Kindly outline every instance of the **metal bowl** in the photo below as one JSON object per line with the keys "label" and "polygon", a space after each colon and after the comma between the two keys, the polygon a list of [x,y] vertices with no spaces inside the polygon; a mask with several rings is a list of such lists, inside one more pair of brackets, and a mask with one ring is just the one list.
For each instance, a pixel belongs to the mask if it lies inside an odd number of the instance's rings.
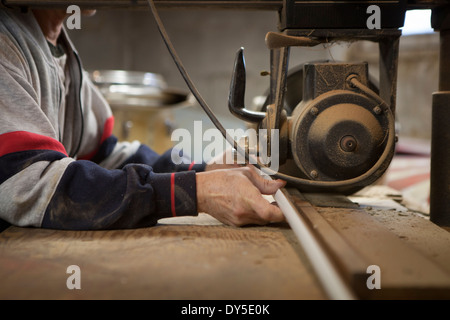
{"label": "metal bowl", "polygon": [[167,88],[167,84],[164,79],[162,75],[153,73],[145,72],[132,71],[116,70],[96,70],[91,73],[92,81],[97,84],[104,85],[137,85],[148,86],[163,89]]}
{"label": "metal bowl", "polygon": [[113,109],[125,109],[130,110],[135,109],[139,110],[181,107],[194,105],[194,99],[190,92],[184,90],[173,88],[169,88],[162,75],[145,72],[117,70],[96,70],[89,73],[93,82],[98,88]]}

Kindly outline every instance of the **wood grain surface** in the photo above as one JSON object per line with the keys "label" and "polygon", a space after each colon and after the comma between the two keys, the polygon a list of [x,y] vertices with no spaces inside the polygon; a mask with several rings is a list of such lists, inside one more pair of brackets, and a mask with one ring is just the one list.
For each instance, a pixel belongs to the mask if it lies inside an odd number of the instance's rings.
{"label": "wood grain surface", "polygon": [[371,210],[367,212],[377,221],[384,225],[394,234],[407,244],[411,246],[433,261],[450,274],[450,229],[437,226],[436,224],[430,222],[427,217],[423,217],[410,211],[404,212],[398,212],[394,210],[387,211],[385,210]]}
{"label": "wood grain surface", "polygon": [[[10,227],[0,234],[0,275],[2,282],[0,289],[0,299],[283,299],[326,299],[310,267],[288,225],[284,224],[262,227],[236,228],[225,226],[205,214],[195,218],[165,219],[155,227],[130,230],[98,231],[64,231]],[[65,284],[69,275],[66,270],[69,265],[79,265],[81,272],[81,289],[69,290]]]}
{"label": "wood grain surface", "polygon": [[[287,223],[239,228],[225,226],[207,214],[196,217],[162,219],[156,227],[130,230],[90,231],[65,231],[11,227],[0,234],[0,299],[121,299],[200,300],[211,299],[240,300],[267,299],[272,300],[327,299],[295,235]],[[374,264],[380,266],[382,290],[369,290],[359,287],[360,298],[380,299],[448,298],[450,290],[450,233],[417,214],[405,211],[322,207],[315,207],[304,201],[297,201],[297,205],[304,209],[313,228],[334,259],[340,261],[340,270],[347,274],[347,281],[364,283],[369,274],[364,272],[366,266]],[[81,290],[69,290],[65,283],[70,275],[66,271],[69,265],[79,265],[81,272]]]}
{"label": "wood grain surface", "polygon": [[[299,214],[308,223],[316,238],[332,260],[344,280],[360,299],[450,299],[450,233],[429,221],[426,216],[412,212],[395,202],[375,197],[376,201],[371,198],[369,202],[379,204],[375,206],[362,206],[346,205],[342,202],[331,201],[334,196],[320,195],[319,201],[314,197],[310,197],[295,190],[288,191]],[[367,283],[369,274],[367,270],[369,266],[378,266],[380,271],[381,289],[369,289]],[[356,200],[366,202],[365,198],[357,197]]]}
{"label": "wood grain surface", "polygon": [[381,271],[381,290],[368,290],[364,283],[359,288],[355,288],[362,298],[385,299],[450,299],[450,268],[444,264],[450,260],[450,238],[448,232],[440,228],[424,218],[410,216],[417,228],[413,227],[406,219],[393,224],[395,217],[407,217],[408,213],[392,211],[381,211],[378,220],[366,211],[361,209],[347,209],[325,208],[315,208],[353,249],[369,265],[378,265]]}

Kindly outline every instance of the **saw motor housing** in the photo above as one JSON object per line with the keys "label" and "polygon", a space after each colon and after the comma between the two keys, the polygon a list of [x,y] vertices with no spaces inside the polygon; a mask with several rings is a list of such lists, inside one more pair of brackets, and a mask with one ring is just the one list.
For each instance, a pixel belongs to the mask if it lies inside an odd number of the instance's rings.
{"label": "saw motor housing", "polygon": [[290,151],[295,163],[304,177],[314,180],[335,181],[351,179],[359,176],[370,169],[381,156],[386,145],[389,127],[388,120],[379,103],[363,94],[356,88],[352,87],[348,79],[352,77],[358,78],[360,82],[368,86],[368,68],[367,63],[354,64],[326,63],[316,63],[304,65],[304,76],[303,99],[295,109],[290,119],[289,132]]}
{"label": "saw motor housing", "polygon": [[[270,90],[263,110],[251,111],[244,107],[245,77],[245,65],[242,48],[237,54],[230,92],[229,107],[232,114],[269,132],[274,129],[279,131],[278,151],[279,172],[295,177],[288,182],[303,192],[313,192],[352,193],[380,179],[388,167],[394,154],[395,143],[388,143],[396,133],[394,123],[399,39],[406,9],[406,1],[383,2],[371,1],[354,2],[334,1],[329,4],[319,1],[299,1],[285,0],[280,15],[280,33],[269,32],[265,41],[270,51]],[[314,46],[326,43],[362,40],[379,43],[379,89],[370,81],[367,62],[312,62],[303,65],[303,86],[293,87],[287,86],[289,52],[290,46]],[[383,6],[384,17],[381,29],[368,29],[363,15],[355,19],[345,19],[345,14],[350,15],[355,12],[364,12],[364,8],[373,4]],[[293,91],[302,91],[302,100],[291,110],[285,110],[284,101]],[[270,151],[272,142],[269,134],[260,138]],[[299,19],[297,15],[304,15],[306,11],[314,13],[315,19]],[[330,182],[329,187],[325,184],[304,183],[305,179],[310,181]],[[356,88],[351,82],[354,78],[362,85]],[[323,15],[319,12],[329,12]],[[370,171],[370,176],[365,175]]]}

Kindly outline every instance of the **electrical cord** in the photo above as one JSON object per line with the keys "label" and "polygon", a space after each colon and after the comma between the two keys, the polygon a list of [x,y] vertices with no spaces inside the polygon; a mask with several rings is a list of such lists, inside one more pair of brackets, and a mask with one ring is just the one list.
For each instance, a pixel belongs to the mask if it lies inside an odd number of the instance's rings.
{"label": "electrical cord", "polygon": [[235,150],[245,157],[246,162],[250,163],[267,175],[283,180],[300,188],[311,189],[322,191],[328,191],[340,188],[347,188],[362,187],[368,184],[364,182],[370,181],[374,174],[379,170],[389,157],[390,151],[394,147],[395,141],[395,124],[394,117],[390,109],[383,99],[365,85],[358,81],[356,77],[351,77],[348,79],[349,83],[360,90],[365,94],[379,103],[384,108],[388,121],[388,137],[386,146],[381,156],[378,160],[368,171],[357,177],[350,179],[338,181],[317,181],[300,178],[277,172],[269,168],[260,162],[257,157],[251,156],[248,151],[243,149],[227,132],[205,101],[188,74],[171,41],[160,18],[153,0],[147,0],[151,11],[163,40],[171,56],[186,84],[204,111],[223,136],[227,142],[231,144]]}

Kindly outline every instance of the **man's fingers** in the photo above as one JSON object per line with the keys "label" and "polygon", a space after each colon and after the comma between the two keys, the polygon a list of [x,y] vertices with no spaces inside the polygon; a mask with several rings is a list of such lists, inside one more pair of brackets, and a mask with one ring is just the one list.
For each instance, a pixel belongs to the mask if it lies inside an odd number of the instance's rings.
{"label": "man's fingers", "polygon": [[286,182],[280,179],[275,180],[271,179],[266,179],[262,176],[260,174],[257,170],[253,165],[249,165],[241,169],[244,173],[249,179],[258,189],[262,194],[270,195],[275,193],[279,189],[285,186]]}
{"label": "man's fingers", "polygon": [[271,203],[267,200],[255,189],[255,193],[250,193],[248,200],[249,209],[255,213],[254,217],[258,220],[260,220],[260,223],[256,221],[252,223],[264,224],[271,222],[280,222],[285,220],[284,216],[280,208],[276,205]]}
{"label": "man's fingers", "polygon": [[264,200],[259,202],[259,206],[260,207],[256,208],[256,212],[259,217],[265,221],[270,222],[280,222],[285,220],[285,218],[280,208],[279,207],[268,202],[267,200],[263,199]]}

